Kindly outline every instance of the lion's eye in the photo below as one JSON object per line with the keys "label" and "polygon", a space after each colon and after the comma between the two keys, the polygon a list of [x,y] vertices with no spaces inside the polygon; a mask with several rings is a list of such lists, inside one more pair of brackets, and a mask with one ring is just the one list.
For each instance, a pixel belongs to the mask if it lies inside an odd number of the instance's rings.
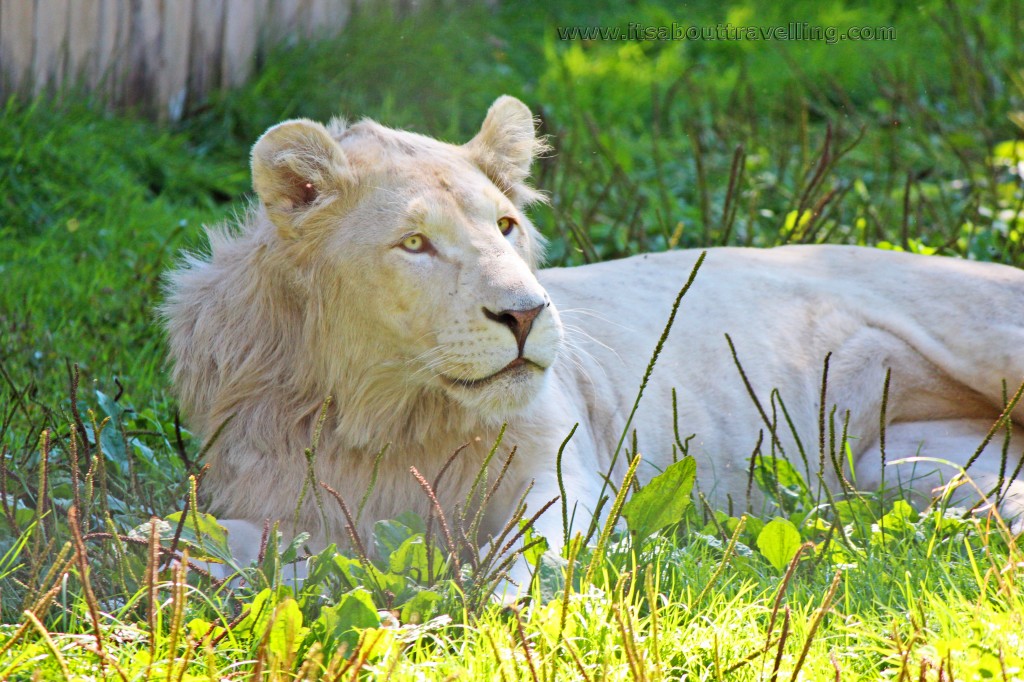
{"label": "lion's eye", "polygon": [[401,248],[412,253],[424,253],[430,249],[430,243],[424,235],[420,234],[412,234],[405,238],[400,244]]}
{"label": "lion's eye", "polygon": [[504,236],[508,236],[517,224],[516,219],[506,216],[498,219],[497,224],[501,232]]}

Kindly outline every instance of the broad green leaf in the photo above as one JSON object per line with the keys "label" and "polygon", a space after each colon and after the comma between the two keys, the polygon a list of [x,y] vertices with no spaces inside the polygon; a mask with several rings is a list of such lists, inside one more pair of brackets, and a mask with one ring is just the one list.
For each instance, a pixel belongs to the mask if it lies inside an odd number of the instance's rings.
{"label": "broad green leaf", "polygon": [[329,556],[328,559],[347,582],[354,586],[363,582],[365,577],[365,571],[362,563],[358,560],[336,552],[333,556]]}
{"label": "broad green leaf", "polygon": [[[123,413],[122,408],[109,397],[100,391],[96,391],[97,398],[101,409],[111,419],[100,428],[99,442],[100,448],[109,462],[116,463],[123,475],[129,472],[129,452],[122,431],[121,417]],[[86,425],[86,430],[95,441],[95,435],[92,431],[91,425]]]}
{"label": "broad green leaf", "polygon": [[[912,537],[920,533],[914,524],[918,517],[917,513],[905,500],[896,500],[891,510],[879,519],[877,523],[872,526],[871,545],[884,545],[890,542],[898,542],[905,538]],[[923,535],[919,536],[923,539]]]}
{"label": "broad green leaf", "polygon": [[566,573],[569,562],[552,551],[546,551],[540,556],[537,571],[537,583],[540,590],[542,603],[553,599],[564,590]]}
{"label": "broad green leaf", "polygon": [[719,531],[720,526],[724,531],[728,521],[731,517],[724,511],[717,510],[713,512],[714,516],[714,520],[709,520],[702,529],[701,533],[712,535],[716,535]]}
{"label": "broad green leaf", "polygon": [[379,521],[374,525],[374,541],[376,556],[385,560],[408,539],[417,533],[412,528],[401,521],[394,519]]}
{"label": "broad green leaf", "polygon": [[363,582],[364,587],[376,589],[379,593],[390,592],[395,595],[400,595],[406,588],[408,582],[406,578],[399,574],[379,570],[375,565],[371,564],[362,566],[366,577]]}
{"label": "broad green leaf", "polygon": [[874,522],[876,517],[869,503],[861,498],[853,497],[848,499],[836,501],[834,505],[834,509],[842,525],[847,525],[854,523],[859,527],[869,527]]}
{"label": "broad green leaf", "polygon": [[[198,560],[214,560],[224,562],[228,561],[231,556],[228,541],[228,530],[220,525],[215,517],[206,513],[190,513],[186,516],[180,538],[189,544],[192,557]],[[176,529],[182,517],[182,512],[178,511],[168,515],[165,519],[171,529]]]}
{"label": "broad green leaf", "polygon": [[268,647],[271,652],[280,658],[285,658],[296,651],[305,635],[307,628],[302,627],[303,619],[301,610],[295,599],[286,598],[277,605],[268,638]]}
{"label": "broad green leaf", "polygon": [[686,510],[691,503],[691,496],[696,474],[696,463],[693,457],[686,457],[666,467],[664,472],[656,476],[631,497],[623,506],[622,515],[626,519],[630,530],[636,540],[641,541],[665,526],[681,521]]}
{"label": "broad green leaf", "polygon": [[757,538],[757,546],[760,551],[777,570],[783,570],[793,558],[801,545],[801,536],[799,531],[793,523],[785,519],[777,518],[766,524]]}
{"label": "broad green leaf", "polygon": [[[541,557],[548,548],[548,544],[547,539],[537,534],[532,526],[525,530],[522,541],[524,546],[539,540],[540,542],[526,550],[523,555],[524,557],[531,565],[536,567]],[[520,529],[524,528],[528,522],[522,519],[519,523]]]}
{"label": "broad green leaf", "polygon": [[380,620],[370,594],[366,589],[358,588],[343,595],[335,606],[323,607],[314,627],[321,631],[325,646],[329,648],[344,643],[351,649],[355,646],[359,638],[356,630],[379,626]]}
{"label": "broad green leaf", "polygon": [[297,560],[300,551],[302,547],[310,538],[310,533],[303,532],[296,535],[281,554],[281,559],[282,563],[287,564],[291,563]]}
{"label": "broad green leaf", "polygon": [[273,590],[265,588],[254,596],[251,602],[243,607],[249,611],[247,615],[237,624],[233,630],[236,634],[256,636],[264,632],[274,607],[275,597]]}
{"label": "broad green leaf", "polygon": [[[406,539],[389,557],[389,568],[392,573],[405,575],[420,583],[426,582],[428,575],[428,552],[423,534],[416,534]],[[434,576],[439,575],[445,564],[445,559],[441,552],[435,547],[431,547],[432,568]]]}
{"label": "broad green leaf", "polygon": [[332,577],[339,579],[341,590],[350,590],[358,585],[349,572],[333,560],[338,554],[337,546],[333,542],[307,561],[308,573],[303,585],[307,587],[316,587],[321,590],[326,591],[332,587],[326,584]]}
{"label": "broad green leaf", "polygon": [[110,417],[112,423],[117,423],[121,417],[125,410],[112,398],[98,389],[95,393],[97,399],[98,405],[106,416]]}
{"label": "broad green leaf", "polygon": [[36,519],[36,510],[23,505],[20,502],[14,513],[16,523],[22,528],[31,525]]}
{"label": "broad green leaf", "polygon": [[791,512],[795,510],[799,502],[811,503],[810,491],[803,477],[787,459],[767,456],[757,458],[754,470],[754,477],[759,487],[769,498],[774,499],[783,508]]}
{"label": "broad green leaf", "polygon": [[370,590],[375,590],[381,593],[389,591],[396,595],[402,592],[406,587],[406,580],[403,576],[390,572],[381,571],[372,563],[364,563],[360,560],[351,558],[338,554],[333,557],[333,561],[338,570],[342,573],[347,581]]}
{"label": "broad green leaf", "polygon": [[406,602],[401,609],[401,622],[408,624],[418,624],[426,622],[435,615],[442,598],[441,594],[428,590],[422,590]]}
{"label": "broad green leaf", "polygon": [[[758,517],[747,516],[744,531],[744,536],[748,537],[751,541],[755,541],[766,524]],[[733,530],[736,528],[733,525]]]}
{"label": "broad green leaf", "polygon": [[397,654],[404,645],[395,628],[386,628],[373,627],[364,630],[356,654],[357,660],[366,661],[375,661],[391,654]]}
{"label": "broad green leaf", "polygon": [[959,532],[970,526],[970,522],[966,520],[962,517],[962,513],[954,509],[948,509],[944,510],[934,510],[926,517],[926,521],[935,528],[936,532],[940,534]]}
{"label": "broad green leaf", "polygon": [[137,438],[133,437],[129,439],[129,443],[133,451],[139,459],[154,467],[161,467],[166,466],[166,462],[163,462],[153,451],[150,447]]}
{"label": "broad green leaf", "polygon": [[194,618],[186,624],[189,632],[196,641],[202,642],[203,638],[207,638],[211,641],[223,636],[225,632],[225,628],[220,625],[198,618]]}
{"label": "broad green leaf", "polygon": [[897,499],[893,504],[892,509],[881,518],[879,523],[888,529],[899,530],[905,529],[912,526],[914,522],[918,519],[918,515],[911,505],[904,500]]}
{"label": "broad green leaf", "polygon": [[128,459],[133,451],[139,454],[141,459],[151,465],[160,465],[151,449],[136,438],[130,438],[126,442],[122,428],[124,415],[131,415],[131,410],[123,407],[107,394],[97,390],[95,393],[100,410],[111,419],[101,431],[100,441],[101,449],[109,460],[118,464],[123,473],[127,473],[129,465]]}
{"label": "broad green leaf", "polygon": [[412,511],[405,511],[398,515],[395,520],[404,525],[415,533],[424,534],[426,533],[426,525],[423,519],[416,513]]}

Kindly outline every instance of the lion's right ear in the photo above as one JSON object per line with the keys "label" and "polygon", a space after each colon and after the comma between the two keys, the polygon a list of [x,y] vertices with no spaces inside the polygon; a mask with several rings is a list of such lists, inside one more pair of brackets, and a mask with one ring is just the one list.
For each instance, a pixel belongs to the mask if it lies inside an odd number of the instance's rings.
{"label": "lion's right ear", "polygon": [[537,136],[533,116],[528,107],[518,99],[506,95],[498,98],[490,107],[480,130],[477,135],[464,145],[474,162],[491,180],[495,185],[521,206],[541,199],[541,195],[526,184],[531,164],[536,157],[549,149],[545,140]]}
{"label": "lion's right ear", "polygon": [[272,126],[254,145],[251,156],[253,187],[282,237],[289,238],[301,233],[302,224],[327,202],[341,194],[354,183],[354,178],[344,152],[323,125],[306,119],[295,119]]}

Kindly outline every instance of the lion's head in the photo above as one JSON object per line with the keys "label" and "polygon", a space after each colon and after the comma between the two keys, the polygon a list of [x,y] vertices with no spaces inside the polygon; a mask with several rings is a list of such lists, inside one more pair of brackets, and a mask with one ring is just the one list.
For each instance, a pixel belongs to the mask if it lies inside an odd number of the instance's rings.
{"label": "lion's head", "polygon": [[[365,121],[349,126],[335,120],[327,127],[308,120],[289,120],[266,131],[252,150],[253,185],[261,203],[237,235],[213,232],[211,263],[194,260],[191,267],[172,275],[168,314],[179,391],[208,431],[260,391],[283,394],[287,386],[298,402],[334,395],[342,424],[354,444],[402,437],[380,431],[395,427],[412,436],[458,406],[482,423],[498,423],[527,406],[542,388],[562,342],[562,329],[556,310],[534,274],[543,252],[543,240],[523,211],[540,195],[526,184],[530,163],[543,146],[528,108],[515,98],[501,97],[492,105],[478,134],[461,147]],[[200,299],[204,296],[223,298],[220,303]]]}

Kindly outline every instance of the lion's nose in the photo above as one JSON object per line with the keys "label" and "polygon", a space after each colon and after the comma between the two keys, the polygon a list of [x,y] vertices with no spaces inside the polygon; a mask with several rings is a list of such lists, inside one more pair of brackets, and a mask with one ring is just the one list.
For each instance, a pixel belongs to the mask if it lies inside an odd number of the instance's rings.
{"label": "lion's nose", "polygon": [[531,309],[521,310],[504,310],[499,313],[495,313],[483,307],[484,316],[491,320],[507,326],[512,332],[517,342],[518,354],[522,356],[525,343],[536,317],[548,304],[543,304]]}

